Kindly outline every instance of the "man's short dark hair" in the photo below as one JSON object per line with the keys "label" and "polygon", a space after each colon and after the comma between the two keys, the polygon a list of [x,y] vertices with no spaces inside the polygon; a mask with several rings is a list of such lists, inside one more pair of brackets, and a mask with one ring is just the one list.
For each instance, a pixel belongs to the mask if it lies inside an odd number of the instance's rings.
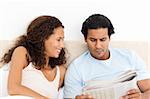
{"label": "man's short dark hair", "polygon": [[110,38],[111,34],[112,34],[116,33],[114,32],[114,28],[111,22],[106,16],[99,14],[94,14],[90,16],[83,22],[81,31],[84,36],[85,40],[87,38],[88,30],[89,29],[93,29],[104,28],[108,28],[108,34]]}

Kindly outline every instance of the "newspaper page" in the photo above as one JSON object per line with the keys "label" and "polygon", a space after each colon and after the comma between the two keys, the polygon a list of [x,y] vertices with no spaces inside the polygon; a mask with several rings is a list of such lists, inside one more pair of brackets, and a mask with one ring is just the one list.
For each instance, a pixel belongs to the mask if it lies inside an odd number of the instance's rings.
{"label": "newspaper page", "polygon": [[89,94],[93,96],[94,98],[99,99],[119,99],[121,96],[126,95],[126,94],[128,90],[136,88],[137,89],[138,87],[136,81],[136,72],[134,71],[127,71],[125,72],[120,75],[115,79],[111,81],[89,81],[87,85],[87,87],[86,85],[83,89],[83,94]]}

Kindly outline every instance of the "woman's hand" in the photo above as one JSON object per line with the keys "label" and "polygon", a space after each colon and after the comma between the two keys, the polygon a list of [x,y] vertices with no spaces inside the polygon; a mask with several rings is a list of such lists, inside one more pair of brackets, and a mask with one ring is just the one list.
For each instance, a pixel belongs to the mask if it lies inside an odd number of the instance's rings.
{"label": "woman's hand", "polygon": [[74,98],[77,99],[95,99],[90,95],[85,95],[81,94],[83,95],[78,95]]}

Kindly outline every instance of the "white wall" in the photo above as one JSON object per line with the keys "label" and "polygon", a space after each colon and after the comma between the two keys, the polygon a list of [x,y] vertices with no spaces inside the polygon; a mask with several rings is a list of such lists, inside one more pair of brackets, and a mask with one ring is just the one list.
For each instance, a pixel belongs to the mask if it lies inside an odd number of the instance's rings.
{"label": "white wall", "polygon": [[25,33],[27,27],[31,20],[40,15],[52,15],[57,17],[61,20],[65,27],[65,39],[68,40],[79,40],[83,39],[83,36],[82,36],[80,31],[82,22],[90,15],[94,13],[100,13],[106,15],[112,22],[115,28],[116,34],[111,38],[114,40],[123,40],[121,41],[130,40],[135,40],[148,41],[148,33],[150,33],[150,10],[149,12],[150,6],[150,1],[148,0],[88,0],[78,0],[80,1],[74,0],[23,0],[25,1],[17,0],[1,0],[0,3],[0,40],[8,40],[13,39],[22,34]]}

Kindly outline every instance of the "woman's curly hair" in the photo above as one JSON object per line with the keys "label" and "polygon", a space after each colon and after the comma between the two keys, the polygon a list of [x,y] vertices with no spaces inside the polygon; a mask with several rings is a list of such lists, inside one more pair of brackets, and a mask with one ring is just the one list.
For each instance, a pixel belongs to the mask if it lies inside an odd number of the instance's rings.
{"label": "woman's curly hair", "polygon": [[[5,64],[5,63],[9,63],[11,60],[12,55],[15,49],[20,46],[24,46],[26,48],[29,55],[31,59],[30,62],[32,62],[35,67],[40,68],[38,69],[44,68],[44,65],[46,65],[46,60],[44,50],[45,52],[44,42],[49,36],[53,34],[54,29],[58,27],[64,27],[60,21],[60,20],[55,17],[51,16],[40,16],[31,22],[27,29],[27,31],[26,35],[21,35],[15,43],[14,47],[13,47],[6,53],[4,55],[1,60],[1,62]],[[64,48],[63,48],[58,58],[55,58],[49,57],[49,65],[53,68],[57,65],[65,64],[66,62],[65,52]]]}

